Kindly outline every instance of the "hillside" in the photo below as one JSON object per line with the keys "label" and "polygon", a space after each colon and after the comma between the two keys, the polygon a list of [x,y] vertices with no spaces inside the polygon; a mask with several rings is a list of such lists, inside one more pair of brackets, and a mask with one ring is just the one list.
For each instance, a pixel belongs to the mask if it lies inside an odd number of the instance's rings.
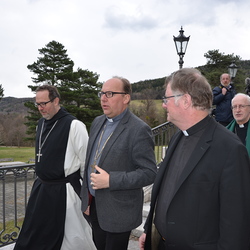
{"label": "hillside", "polygon": [[[161,78],[144,80],[132,83],[132,100],[156,99],[161,99],[165,92],[164,88],[165,76]],[[28,109],[23,104],[28,101],[34,101],[34,98],[22,98],[8,97],[4,97],[0,102],[0,113],[25,113],[26,115]],[[241,60],[237,63],[238,67],[238,71],[236,76],[234,82],[237,92],[244,92],[245,86],[245,81],[246,77],[250,77],[250,60]],[[221,68],[215,64],[208,64],[201,66],[197,67],[208,80],[212,87],[216,86],[219,82],[219,77],[222,72],[227,72],[227,67]]]}
{"label": "hillside", "polygon": [[133,93],[137,93],[140,92],[145,89],[151,89],[162,90],[165,82],[165,78],[167,77],[163,77],[161,78],[153,79],[141,81],[133,83],[132,86]]}
{"label": "hillside", "polygon": [[26,114],[28,109],[24,106],[24,103],[28,101],[32,101],[35,99],[31,98],[21,98],[9,97],[5,97],[0,100],[0,113],[13,113]]}

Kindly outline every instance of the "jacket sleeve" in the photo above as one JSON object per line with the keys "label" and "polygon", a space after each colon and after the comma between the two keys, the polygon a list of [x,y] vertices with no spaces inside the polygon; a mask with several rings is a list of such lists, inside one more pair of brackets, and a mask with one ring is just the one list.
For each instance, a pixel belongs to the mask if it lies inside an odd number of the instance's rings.
{"label": "jacket sleeve", "polygon": [[[119,163],[125,167],[123,168],[128,170],[124,171],[110,171],[110,190],[132,189],[141,188],[145,186],[149,185],[153,183],[156,176],[157,169],[156,164],[154,152],[154,143],[152,139],[152,133],[150,128],[146,124],[137,129],[135,133],[131,137],[131,141],[129,147],[128,146],[127,160],[123,159],[124,162]],[[127,164],[128,166],[124,166]]]}
{"label": "jacket sleeve", "polygon": [[213,90],[213,105],[216,105],[220,103],[225,97],[226,96],[222,94],[222,89],[219,87],[215,87]]}
{"label": "jacket sleeve", "polygon": [[232,146],[232,151],[227,153],[230,155],[238,154],[238,157],[228,157],[224,165],[221,175],[219,194],[220,202],[220,237],[218,243],[218,250],[227,249],[227,250],[244,249],[249,249],[250,229],[250,167],[249,158],[243,144],[237,147]]}

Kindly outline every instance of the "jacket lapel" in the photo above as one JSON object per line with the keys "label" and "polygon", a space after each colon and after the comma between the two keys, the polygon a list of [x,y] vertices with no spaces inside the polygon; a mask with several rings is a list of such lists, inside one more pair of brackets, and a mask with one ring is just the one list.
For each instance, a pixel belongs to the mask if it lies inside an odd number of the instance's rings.
{"label": "jacket lapel", "polygon": [[[93,130],[93,134],[90,135],[92,136],[89,136],[88,148],[86,156],[86,160],[87,158],[88,160],[89,161],[91,153],[93,149],[94,143],[100,131],[103,126],[103,125],[106,120],[106,116],[104,115],[103,115],[99,118],[101,119],[96,120],[91,129],[92,132]],[[87,166],[89,165],[89,162],[86,162]]]}
{"label": "jacket lapel", "polygon": [[250,122],[248,122],[248,126],[246,140],[246,146],[248,153],[249,157],[250,155]]}
{"label": "jacket lapel", "polygon": [[109,151],[112,147],[116,140],[118,140],[119,137],[122,132],[126,129],[126,125],[131,115],[131,113],[128,109],[126,113],[124,116],[120,121],[120,122],[113,133],[102,152],[101,157],[99,163],[100,166],[106,157]]}
{"label": "jacket lapel", "polygon": [[176,185],[176,188],[174,192],[173,197],[174,197],[176,193],[183,183],[188,177],[193,170],[197,165],[204,155],[209,148],[211,143],[215,127],[217,126],[217,123],[213,120],[211,119],[207,127],[208,127],[208,129],[204,131],[204,132],[197,144],[186,165]]}

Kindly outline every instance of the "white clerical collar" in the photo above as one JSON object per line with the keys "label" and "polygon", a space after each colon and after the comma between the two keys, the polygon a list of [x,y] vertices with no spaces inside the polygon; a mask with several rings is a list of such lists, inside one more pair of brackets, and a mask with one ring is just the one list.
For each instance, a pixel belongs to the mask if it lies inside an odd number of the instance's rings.
{"label": "white clerical collar", "polygon": [[123,118],[128,109],[125,109],[122,113],[113,118],[110,118],[106,116],[107,120],[112,123],[120,120]]}
{"label": "white clerical collar", "polygon": [[188,132],[185,130],[183,131],[182,131],[185,136],[189,136]]}
{"label": "white clerical collar", "polygon": [[113,122],[113,119],[112,118],[108,118],[107,116],[107,120],[110,122]]}
{"label": "white clerical collar", "polygon": [[240,129],[241,128],[244,128],[244,124],[239,124]]}

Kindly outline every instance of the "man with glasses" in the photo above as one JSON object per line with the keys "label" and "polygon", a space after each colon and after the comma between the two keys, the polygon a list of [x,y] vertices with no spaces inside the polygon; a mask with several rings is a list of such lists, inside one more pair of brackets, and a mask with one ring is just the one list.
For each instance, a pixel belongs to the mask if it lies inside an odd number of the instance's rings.
{"label": "man with glasses", "polygon": [[91,228],[81,212],[81,206],[80,193],[81,185],[80,181],[83,171],[88,139],[88,135],[85,125],[60,107],[60,96],[55,86],[44,85],[37,88],[35,105],[38,109],[43,117],[38,122],[36,138],[36,150],[35,148],[36,161],[35,165],[37,178],[34,183],[28,204],[25,219],[14,249],[17,250],[63,250],[96,249],[93,242]]}
{"label": "man with glasses", "polygon": [[[151,128],[145,123],[133,114],[132,114],[128,108],[131,96],[131,84],[127,79],[119,77],[115,77],[110,79],[103,84],[101,92],[98,94],[104,114],[96,118],[91,125],[86,158],[86,163],[81,195],[82,197],[82,209],[85,214],[89,214],[93,232],[93,238],[98,250],[127,250],[131,230],[142,224],[143,192],[143,187],[149,185],[153,182],[156,175],[156,165],[154,153],[154,144],[152,139]],[[89,193],[89,199],[86,198]]]}
{"label": "man with glasses", "polygon": [[238,136],[242,142],[246,147],[249,155],[250,157],[250,128],[249,124],[250,114],[250,98],[247,94],[239,93],[232,100],[232,110],[234,119],[227,127],[228,129],[238,135]]}
{"label": "man with glasses", "polygon": [[184,250],[191,249],[202,250],[206,249],[213,250],[249,250],[250,224],[250,177],[249,158],[245,147],[235,135],[215,121],[210,115],[212,104],[212,88],[205,78],[198,70],[190,68],[183,68],[173,73],[166,81],[166,88],[163,107],[167,112],[167,119],[180,129],[172,138],[168,146],[164,160],[161,164],[152,189],[150,211],[144,227],[145,231],[140,238],[140,250],[147,250],[155,249],[162,250]]}

